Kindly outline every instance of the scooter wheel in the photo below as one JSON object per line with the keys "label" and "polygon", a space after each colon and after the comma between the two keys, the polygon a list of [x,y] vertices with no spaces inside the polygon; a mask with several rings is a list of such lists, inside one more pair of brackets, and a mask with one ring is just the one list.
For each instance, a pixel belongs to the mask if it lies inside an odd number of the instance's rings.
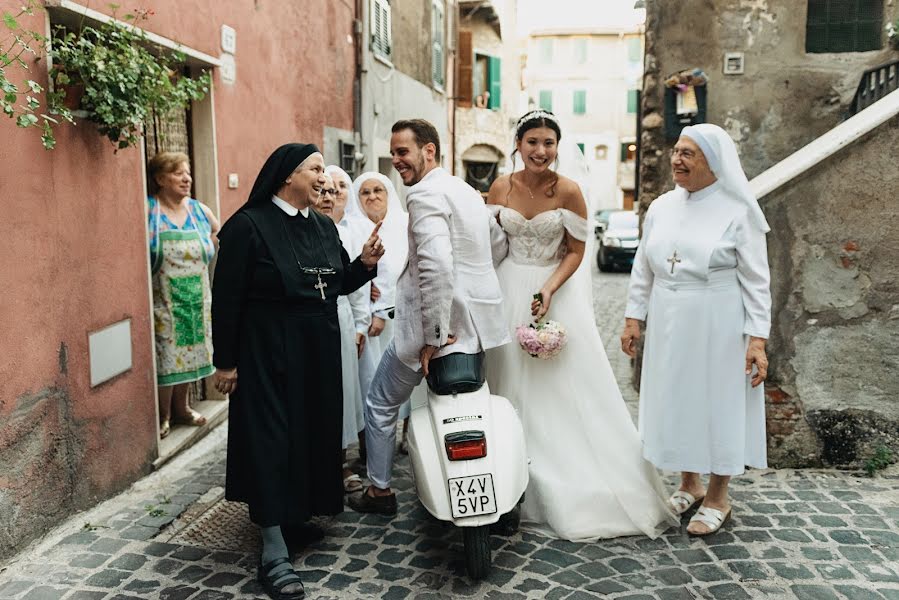
{"label": "scooter wheel", "polygon": [[474,580],[483,580],[489,573],[492,561],[490,539],[490,525],[485,525],[476,527],[463,527],[464,550],[466,559],[466,569],[470,578]]}

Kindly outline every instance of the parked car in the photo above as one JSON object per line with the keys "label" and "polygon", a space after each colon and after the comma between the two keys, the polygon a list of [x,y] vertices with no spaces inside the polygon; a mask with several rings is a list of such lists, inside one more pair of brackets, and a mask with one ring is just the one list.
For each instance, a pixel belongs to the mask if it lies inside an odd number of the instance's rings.
{"label": "parked car", "polygon": [[638,215],[634,212],[621,210],[610,214],[607,225],[604,229],[599,241],[599,248],[597,252],[597,263],[600,271],[608,271],[615,267],[621,267],[629,270],[633,264],[634,259],[639,243],[639,222]]}
{"label": "parked car", "polygon": [[602,233],[608,225],[610,215],[624,210],[622,209],[612,208],[614,209],[603,209],[597,210],[594,216],[595,223],[594,228],[595,237],[598,239],[601,237]]}

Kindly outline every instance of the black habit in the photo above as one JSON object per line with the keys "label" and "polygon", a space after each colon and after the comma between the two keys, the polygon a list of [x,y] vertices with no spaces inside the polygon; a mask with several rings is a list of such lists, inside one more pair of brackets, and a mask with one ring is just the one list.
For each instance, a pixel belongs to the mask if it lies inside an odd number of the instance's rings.
{"label": "black habit", "polygon": [[[314,515],[334,515],[343,511],[342,459],[342,389],[340,336],[336,305],[337,297],[352,292],[376,275],[376,269],[368,271],[358,258],[351,263],[332,220],[310,209],[308,216],[290,216],[271,201],[275,190],[311,152],[317,152],[314,146],[293,144],[278,149],[264,166],[247,204],[223,226],[214,278],[212,311],[213,323],[214,365],[220,369],[238,368],[237,390],[230,395],[226,488],[226,499],[248,503],[251,520],[261,527],[299,525]],[[309,272],[315,269],[332,271],[321,275]]]}

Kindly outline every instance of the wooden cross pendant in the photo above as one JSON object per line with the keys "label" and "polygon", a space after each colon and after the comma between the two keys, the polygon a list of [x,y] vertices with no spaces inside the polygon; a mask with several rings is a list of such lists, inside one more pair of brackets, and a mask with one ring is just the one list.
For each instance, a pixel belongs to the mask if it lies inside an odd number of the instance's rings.
{"label": "wooden cross pendant", "polygon": [[670,272],[673,276],[676,263],[680,263],[683,261],[678,257],[677,250],[675,250],[672,256],[665,260],[671,264],[671,270]]}
{"label": "wooden cross pendant", "polygon": [[316,274],[318,283],[314,285],[314,288],[320,291],[322,301],[327,299],[326,298],[324,289],[328,287],[328,284],[322,281],[321,274]]}

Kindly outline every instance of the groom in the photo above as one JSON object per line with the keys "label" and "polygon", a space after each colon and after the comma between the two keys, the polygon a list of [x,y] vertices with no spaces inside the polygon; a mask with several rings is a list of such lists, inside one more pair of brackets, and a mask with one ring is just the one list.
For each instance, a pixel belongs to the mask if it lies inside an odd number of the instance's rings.
{"label": "groom", "polygon": [[424,119],[399,120],[392,128],[391,147],[392,163],[408,188],[409,238],[408,261],[398,280],[394,337],[382,357],[367,396],[366,426],[367,470],[372,484],[358,497],[350,497],[349,504],[355,511],[394,516],[397,510],[396,498],[390,487],[398,410],[427,373],[430,360],[452,353],[475,354],[511,341],[502,312],[500,287],[493,265],[503,259],[508,248],[504,232],[488,210],[477,191],[439,166],[440,142],[435,127]]}

